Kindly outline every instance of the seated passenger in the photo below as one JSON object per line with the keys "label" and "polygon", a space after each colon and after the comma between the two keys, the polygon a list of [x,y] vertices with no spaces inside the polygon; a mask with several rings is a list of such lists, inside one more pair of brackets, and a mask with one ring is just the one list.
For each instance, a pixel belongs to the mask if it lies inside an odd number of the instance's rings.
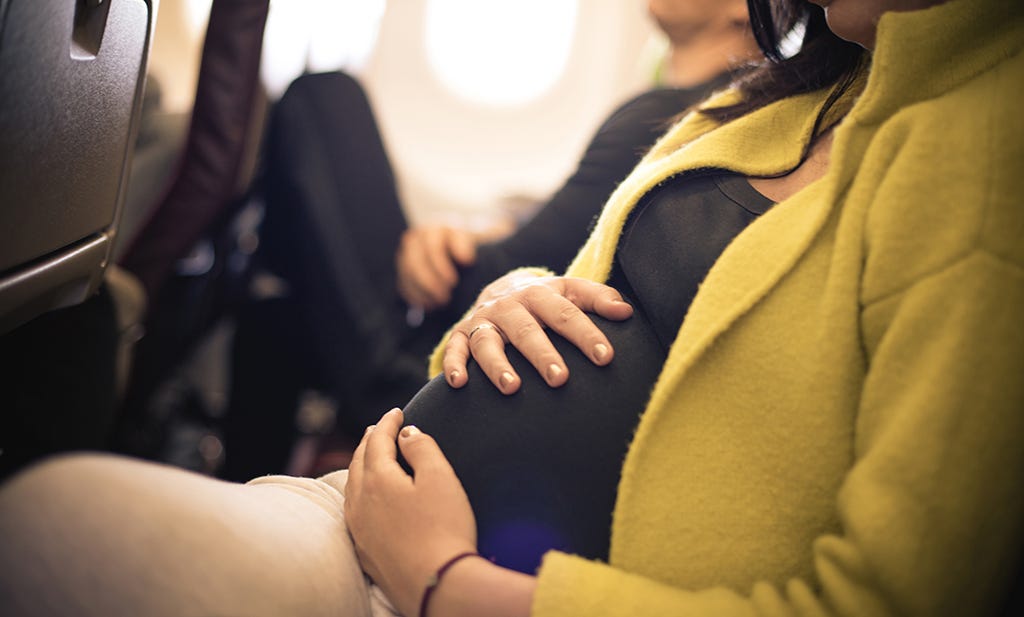
{"label": "seated passenger", "polygon": [[[0,490],[0,603],[9,614],[201,614],[606,615],[838,614],[989,615],[999,610],[1024,538],[1024,501],[1020,486],[1024,351],[1024,211],[1018,205],[1024,189],[1024,129],[1014,104],[1024,93],[1024,6],[993,0],[907,0],[866,5],[833,0],[824,11],[801,0],[752,0],[752,19],[771,63],[672,128],[611,198],[596,228],[563,278],[525,270],[512,273],[484,290],[479,306],[454,326],[432,361],[439,378],[407,410],[423,426],[433,421],[439,442],[485,375],[512,402],[537,390],[567,399],[530,410],[535,429],[520,432],[518,413],[459,415],[485,453],[452,466],[437,442],[393,409],[365,433],[349,470],[314,479],[262,478],[242,486],[130,460],[87,456],[55,461],[17,477]],[[639,383],[668,332],[668,352],[642,413],[607,430],[630,441],[617,477],[596,481],[617,484],[607,563],[549,550],[534,577],[479,558],[472,488],[493,447],[529,457],[537,434],[550,466],[602,457],[605,437],[588,425],[629,413],[628,402],[588,399],[589,389]],[[771,208],[730,242],[701,283],[690,308],[679,311],[676,287],[689,285],[679,212],[706,190],[719,206],[754,201]],[[802,50],[784,55],[775,18],[785,9],[807,18]],[[585,526],[607,513],[575,503],[568,517]],[[624,336],[603,333],[585,314],[623,322]],[[583,390],[549,390],[540,380],[582,382]],[[474,446],[458,440],[446,447],[453,459]],[[629,286],[633,308],[605,280]],[[541,325],[572,343],[553,348]],[[509,342],[535,370],[505,355]],[[635,357],[629,346],[639,335],[648,338]],[[603,378],[595,365],[622,371]],[[402,469],[399,450],[415,475]]]}
{"label": "seated passenger", "polygon": [[[585,239],[600,207],[677,115],[730,82],[731,71],[760,57],[743,1],[650,0],[650,12],[671,43],[665,86],[645,92],[613,112],[595,134],[576,170],[530,221],[508,238],[489,244],[482,235],[453,227],[407,226],[394,179],[369,103],[357,82],[341,74],[308,75],[297,80],[277,105],[268,137],[266,187],[267,214],[259,256],[270,270],[288,282],[289,296],[250,305],[240,319],[235,345],[235,374],[226,434],[226,478],[238,480],[283,469],[296,435],[294,413],[299,391],[305,388],[321,389],[339,403],[338,425],[356,435],[385,408],[406,401],[427,381],[424,360],[443,333],[466,310],[484,285],[517,266],[542,266],[561,272]],[[425,322],[414,328],[406,324],[409,307],[427,309]]]}

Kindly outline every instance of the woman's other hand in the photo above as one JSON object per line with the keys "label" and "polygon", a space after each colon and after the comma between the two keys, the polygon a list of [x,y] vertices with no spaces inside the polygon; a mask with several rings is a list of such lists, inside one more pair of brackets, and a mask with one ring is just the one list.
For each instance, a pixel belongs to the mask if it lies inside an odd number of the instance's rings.
{"label": "woman's other hand", "polygon": [[[467,497],[451,466],[433,439],[412,426],[401,429],[404,414],[396,408],[384,415],[377,425],[369,428],[354,453],[345,490],[345,515],[361,566],[383,590],[403,615],[417,615],[426,583],[443,563],[459,553],[476,550],[476,533],[475,520]],[[398,447],[414,471],[415,477],[409,476],[396,461]]]}
{"label": "woman's other hand", "polygon": [[470,266],[475,262],[477,238],[471,231],[445,226],[422,226],[407,230],[403,235],[396,256],[397,284],[399,295],[410,305],[430,310],[446,306],[451,301],[451,294],[459,279],[458,268]]}
{"label": "woman's other hand", "polygon": [[620,321],[631,317],[633,309],[616,290],[606,285],[583,279],[545,276],[513,272],[488,285],[481,294],[477,308],[454,326],[444,351],[443,368],[446,379],[452,387],[461,388],[468,380],[466,365],[471,355],[491,381],[503,394],[512,394],[520,388],[521,380],[505,354],[504,345],[511,342],[538,371],[549,386],[558,388],[569,379],[568,368],[543,329],[547,326],[574,344],[597,365],[606,365],[613,359],[614,351],[607,338],[585,313],[590,312],[611,320]]}

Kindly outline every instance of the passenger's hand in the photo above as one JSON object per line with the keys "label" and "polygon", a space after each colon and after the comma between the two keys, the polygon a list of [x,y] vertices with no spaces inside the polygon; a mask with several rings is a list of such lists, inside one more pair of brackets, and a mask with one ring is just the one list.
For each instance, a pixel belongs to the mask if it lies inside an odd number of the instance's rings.
{"label": "passenger's hand", "polygon": [[494,385],[506,395],[518,391],[521,380],[505,354],[504,345],[509,342],[520,351],[551,387],[559,387],[569,379],[568,367],[543,329],[549,327],[575,345],[595,364],[603,366],[612,360],[614,351],[608,339],[585,313],[590,312],[611,320],[620,321],[631,317],[633,310],[612,287],[583,279],[529,275],[514,271],[489,285],[480,296],[478,307],[454,326],[444,351],[443,368],[446,379],[452,387],[461,388],[468,380],[466,365],[471,354]]}
{"label": "passenger's hand", "polygon": [[[475,520],[467,497],[452,468],[433,438],[408,425],[398,433],[404,419],[401,410],[393,409],[383,416],[376,426],[369,428],[354,453],[345,490],[345,516],[362,568],[384,591],[403,615],[416,615],[424,588],[430,578],[444,562],[459,553],[476,550],[476,533]],[[410,477],[396,461],[396,439],[403,455],[414,471],[415,477]]]}
{"label": "passenger's hand", "polygon": [[403,235],[396,255],[397,283],[399,294],[409,305],[429,310],[446,306],[450,300],[452,291],[458,282],[458,266],[470,266],[475,262],[478,239],[474,232],[446,226],[423,226],[407,230]]}

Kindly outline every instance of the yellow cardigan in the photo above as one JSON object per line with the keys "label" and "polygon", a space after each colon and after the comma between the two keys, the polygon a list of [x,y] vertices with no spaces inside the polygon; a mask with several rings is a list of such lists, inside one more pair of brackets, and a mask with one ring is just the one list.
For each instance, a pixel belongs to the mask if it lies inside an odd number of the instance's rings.
{"label": "yellow cardigan", "polygon": [[[624,462],[613,524],[609,565],[555,552],[544,557],[532,612],[537,616],[666,615],[979,615],[999,601],[1024,538],[1024,116],[1024,5],[1018,0],[956,0],[927,10],[883,16],[866,88],[836,131],[828,175],[770,210],[735,239],[712,268],[684,320]],[[824,95],[817,93],[783,101],[714,130],[709,120],[692,116],[670,131],[611,198],[592,236],[566,274],[606,281],[622,224],[638,199],[665,177],[713,166],[752,176],[771,175],[795,166]]]}

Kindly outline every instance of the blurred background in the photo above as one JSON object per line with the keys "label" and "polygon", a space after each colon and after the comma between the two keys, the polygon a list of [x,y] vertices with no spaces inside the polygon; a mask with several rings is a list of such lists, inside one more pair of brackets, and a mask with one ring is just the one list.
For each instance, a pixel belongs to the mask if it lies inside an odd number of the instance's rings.
{"label": "blurred background", "polygon": [[[83,98],[48,64],[38,84],[14,85],[27,61],[4,53],[15,69],[0,88],[23,108],[25,120],[9,120],[8,136],[26,138],[8,152],[54,143],[51,135],[62,126],[89,145],[114,144],[91,158],[71,146],[51,148],[71,173],[50,176],[49,159],[29,153],[24,193],[6,199],[36,203],[41,193],[56,195],[51,215],[36,216],[40,249],[10,262],[29,271],[93,240],[104,247],[82,272],[62,266],[30,293],[0,333],[11,399],[10,427],[0,425],[0,476],[49,453],[78,449],[112,450],[216,474],[251,451],[265,468],[237,470],[240,478],[281,470],[303,475],[345,465],[352,432],[367,423],[358,413],[404,402],[425,382],[425,356],[483,284],[521,262],[502,266],[472,287],[465,303],[444,307],[399,295],[395,259],[407,228],[446,225],[472,235],[478,245],[500,238],[528,220],[574,172],[595,132],[621,104],[662,84],[670,43],[649,12],[703,25],[689,4],[644,0],[263,0],[48,0],[0,10],[0,29],[31,59],[49,59],[101,94],[104,105],[78,105]],[[656,117],[646,106],[630,118],[629,138],[642,137],[635,149],[609,137],[630,167],[652,138],[648,133],[677,112],[676,93],[658,103],[671,113]],[[587,231],[568,208],[539,224],[568,253],[550,267],[563,268]],[[602,169],[602,179],[580,175],[582,213],[589,222],[624,172]],[[103,169],[106,191],[87,194],[71,186],[77,177],[91,178],[87,163]],[[96,213],[76,234],[64,233],[56,218],[80,212]],[[106,117],[115,84],[124,91],[124,114]],[[319,89],[280,100],[297,77],[320,73],[300,82]],[[28,95],[51,92],[41,100],[68,103],[57,114]],[[63,45],[71,36],[72,58],[39,52]],[[136,41],[132,56],[121,51],[122,39]],[[105,141],[82,129],[101,125]],[[433,261],[420,253],[410,261],[417,265]],[[118,66],[137,59],[133,72]]]}
{"label": "blurred background", "polygon": [[[123,415],[132,420],[119,439],[126,451],[214,474],[225,462],[219,426],[232,398],[233,341],[237,340],[234,303],[238,296],[275,297],[282,291],[273,278],[257,276],[250,282],[246,261],[260,243],[260,203],[251,208],[227,203],[260,201],[249,190],[260,169],[261,141],[268,114],[293,79],[303,74],[341,70],[355,77],[367,92],[395,172],[400,201],[410,224],[441,223],[479,231],[522,223],[568,178],[598,126],[624,101],[656,85],[669,42],[652,21],[644,0],[271,0],[259,60],[260,90],[246,138],[235,141],[247,151],[233,190],[223,188],[191,195],[175,192],[175,178],[189,178],[189,162],[203,161],[202,148],[183,158],[204,50],[219,42],[206,37],[212,0],[160,0],[137,141],[114,258],[123,259],[140,230],[148,225],[144,246],[162,241],[154,231],[168,226],[150,218],[160,203],[188,208],[198,195],[207,210],[235,211],[225,233],[216,224],[176,267],[170,290],[159,303],[150,302],[144,326],[146,337],[137,351]],[[314,388],[301,395],[296,415],[302,432],[314,436],[330,431],[337,403]],[[300,474],[310,468],[315,438],[297,444],[288,470]],[[246,71],[244,57],[237,57],[239,74]],[[241,30],[224,23],[232,37]],[[217,121],[205,131],[217,133]],[[218,124],[232,125],[229,115]]]}
{"label": "blurred background", "polygon": [[[485,226],[508,210],[516,214],[549,194],[565,179],[598,124],[620,102],[653,84],[665,42],[647,15],[647,3],[639,0],[520,0],[512,3],[489,0],[276,0],[271,2],[260,72],[270,102],[280,96],[291,80],[302,73],[342,69],[360,79],[371,98],[399,179],[402,201],[412,222],[457,220],[461,224]],[[161,0],[149,72],[161,88],[161,112],[181,118],[191,109],[210,0]],[[166,138],[167,147],[181,147],[172,128]],[[183,134],[188,122],[167,120]]]}

